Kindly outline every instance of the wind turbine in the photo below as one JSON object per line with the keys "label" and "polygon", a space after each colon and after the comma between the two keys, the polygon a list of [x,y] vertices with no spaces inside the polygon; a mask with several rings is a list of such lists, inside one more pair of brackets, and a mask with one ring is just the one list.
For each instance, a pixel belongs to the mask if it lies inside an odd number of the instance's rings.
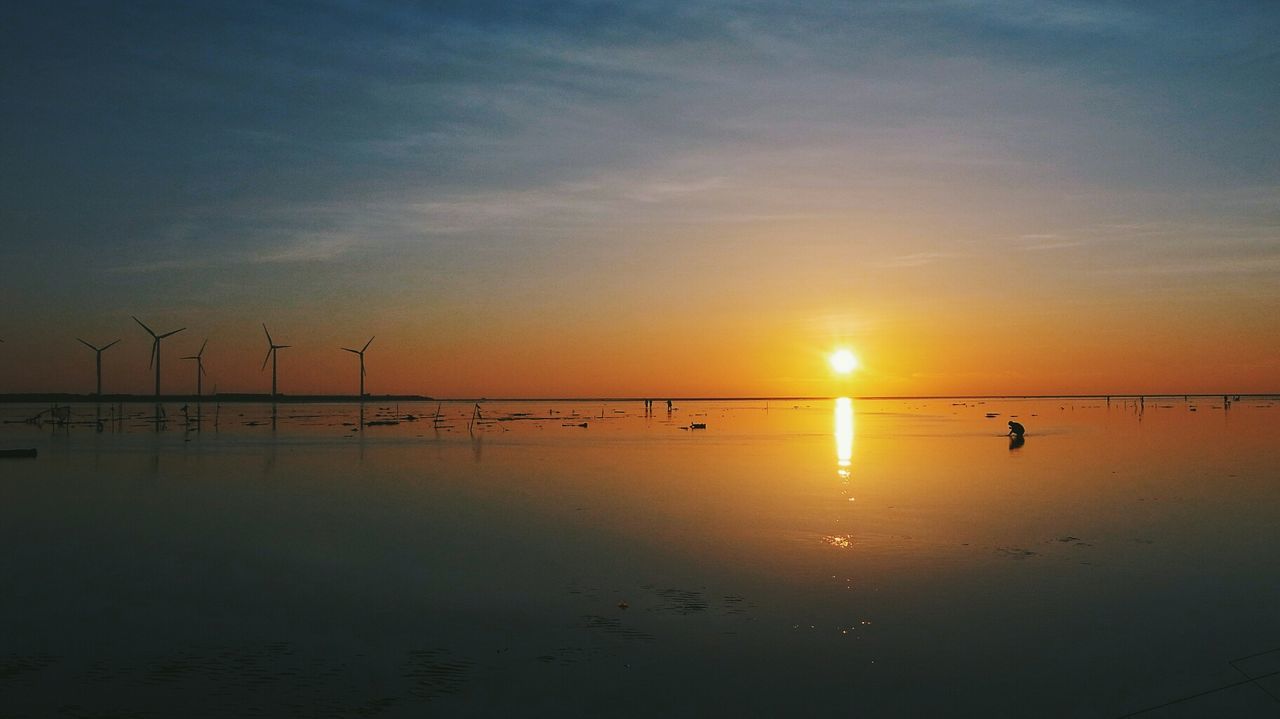
{"label": "wind turbine", "polygon": [[265,369],[267,362],[271,360],[272,366],[272,397],[274,398],[277,394],[277,349],[291,347],[288,345],[275,345],[264,322],[263,327],[269,346],[268,352],[261,369]]}
{"label": "wind turbine", "polygon": [[185,330],[185,327],[158,335],[140,320],[136,316],[132,316],[134,320],[153,337],[153,342],[151,356],[151,365],[155,370],[155,396],[160,397],[160,370],[161,366],[160,357],[160,343],[162,339],[178,333]]}
{"label": "wind turbine", "polygon": [[118,343],[119,339],[101,347],[97,347],[78,337],[77,340],[95,352],[96,358],[96,395],[101,396],[102,392],[102,384],[101,380],[102,370],[102,362],[101,360],[102,352]]}
{"label": "wind turbine", "polygon": [[360,364],[359,391],[359,396],[362,400],[365,395],[364,382],[365,376],[364,353],[373,341],[374,337],[371,337],[369,341],[359,350],[347,348],[339,348],[352,353],[358,355]]}
{"label": "wind turbine", "polygon": [[202,355],[204,350],[207,345],[207,337],[202,344],[201,348],[195,355],[183,357],[180,359],[189,360],[195,360],[197,364],[197,398],[202,397],[202,376],[206,374],[202,361]]}

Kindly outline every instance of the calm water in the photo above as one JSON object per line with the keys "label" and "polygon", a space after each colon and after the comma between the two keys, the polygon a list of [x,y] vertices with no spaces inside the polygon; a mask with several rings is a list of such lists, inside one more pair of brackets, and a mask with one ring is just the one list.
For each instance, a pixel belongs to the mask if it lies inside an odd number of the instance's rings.
{"label": "calm water", "polygon": [[[77,406],[69,429],[0,424],[0,448],[39,447],[36,460],[0,460],[0,571],[0,714],[5,717],[655,715],[1030,716],[1121,716],[1184,699],[1139,716],[1277,716],[1280,698],[1280,402],[1177,401],[1074,401],[682,402],[670,417],[662,404],[647,418],[640,403],[487,403],[473,422],[471,404],[425,404],[365,407],[363,429],[356,405],[279,407],[205,404],[198,432],[174,405],[158,432],[149,405],[125,406],[125,420],[104,406],[98,432],[93,406]],[[1001,436],[1010,417],[1029,428],[1020,448]],[[0,417],[17,421],[43,408],[8,405]]]}

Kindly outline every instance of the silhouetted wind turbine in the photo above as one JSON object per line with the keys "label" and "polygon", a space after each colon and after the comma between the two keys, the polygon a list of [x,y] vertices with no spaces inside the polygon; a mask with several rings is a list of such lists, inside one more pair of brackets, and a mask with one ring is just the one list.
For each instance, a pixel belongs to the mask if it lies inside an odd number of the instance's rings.
{"label": "silhouetted wind turbine", "polygon": [[135,316],[131,317],[149,334],[153,337],[153,342],[151,356],[151,363],[155,370],[155,396],[160,397],[160,370],[161,366],[160,357],[160,343],[162,339],[178,333],[185,330],[185,327],[158,335],[140,320]]}
{"label": "silhouetted wind turbine", "polygon": [[360,364],[359,389],[359,397],[362,398],[365,396],[364,382],[365,376],[364,353],[375,337],[371,337],[369,341],[359,350],[347,348],[340,348],[346,351],[358,355]]}
{"label": "silhouetted wind turbine", "polygon": [[120,341],[119,339],[101,347],[97,347],[78,337],[76,340],[88,347],[95,352],[96,366],[96,395],[101,396],[102,392],[102,384],[101,380],[102,368],[101,356],[103,351],[110,348]]}
{"label": "silhouetted wind turbine", "polygon": [[275,345],[264,322],[263,327],[269,346],[268,352],[261,369],[265,369],[268,360],[272,362],[272,394],[273,399],[277,394],[277,365],[276,361],[278,349],[291,347],[288,345]]}
{"label": "silhouetted wind turbine", "polygon": [[189,360],[195,360],[197,364],[197,397],[202,397],[202,376],[206,373],[202,361],[202,355],[204,350],[207,345],[207,337],[196,355],[183,357],[180,359]]}

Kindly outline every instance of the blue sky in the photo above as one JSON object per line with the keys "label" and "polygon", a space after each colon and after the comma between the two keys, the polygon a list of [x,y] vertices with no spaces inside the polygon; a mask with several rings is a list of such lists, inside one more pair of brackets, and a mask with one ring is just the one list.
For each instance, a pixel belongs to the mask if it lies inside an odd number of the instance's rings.
{"label": "blue sky", "polygon": [[[599,332],[556,329],[567,313],[588,328],[649,321],[680,310],[670,294],[703,303],[742,289],[746,312],[805,292],[788,289],[836,279],[848,268],[878,301],[899,288],[898,299],[871,314],[897,321],[928,303],[1037,303],[1057,310],[1081,301],[1166,304],[1204,318],[1240,302],[1268,312],[1280,306],[1280,6],[1273,3],[898,2],[853,3],[127,3],[30,3],[3,11],[0,210],[2,296],[11,312],[0,336],[27,335],[35,351],[53,354],[68,333],[125,334],[130,313],[219,329],[274,320],[298,328],[379,326],[355,308],[380,308],[386,331],[431,334],[445,347],[532,326],[587,342]],[[797,302],[796,323],[842,314],[840,333],[856,332],[869,298],[848,289],[830,302]],[[16,384],[53,385],[70,369],[56,363]],[[959,274],[993,290],[976,294],[943,278]],[[593,295],[589,309],[565,292]]]}

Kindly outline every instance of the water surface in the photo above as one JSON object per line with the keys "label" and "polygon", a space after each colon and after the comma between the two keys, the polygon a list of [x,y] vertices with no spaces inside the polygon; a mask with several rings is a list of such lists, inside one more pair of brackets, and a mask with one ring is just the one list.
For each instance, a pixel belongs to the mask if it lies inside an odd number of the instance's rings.
{"label": "water surface", "polygon": [[[641,403],[538,402],[461,404],[308,405],[226,405],[165,409],[162,424],[151,405],[74,406],[70,426],[23,424],[44,407],[0,405],[0,448],[38,447],[36,460],[0,460],[0,571],[0,716],[175,716],[670,715],[838,713],[861,716],[1273,716],[1280,707],[1280,489],[1280,405],[1266,401],[1155,400],[681,402],[647,416]],[[1029,428],[1021,447],[1002,436],[1011,417]]]}

